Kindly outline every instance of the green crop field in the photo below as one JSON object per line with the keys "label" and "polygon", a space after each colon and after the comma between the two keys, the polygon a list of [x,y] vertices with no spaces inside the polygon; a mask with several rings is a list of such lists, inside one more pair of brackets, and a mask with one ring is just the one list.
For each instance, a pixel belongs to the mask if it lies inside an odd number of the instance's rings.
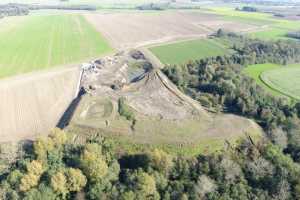
{"label": "green crop field", "polygon": [[32,71],[49,68],[54,66],[75,63],[91,58],[99,56],[113,51],[104,38],[80,15],[35,15],[18,18],[10,18],[2,22],[1,21],[0,38],[6,38],[1,40],[0,41],[0,78]]}
{"label": "green crop field", "polygon": [[221,44],[211,39],[202,39],[200,40],[193,40],[189,41],[179,42],[157,46],[150,48],[150,49],[154,55],[158,57],[162,63],[167,64],[182,64],[190,60],[202,59],[202,58],[214,56],[223,55],[227,53],[227,49]]}
{"label": "green crop field", "polygon": [[279,39],[290,39],[285,35],[289,32],[287,30],[278,28],[272,28],[268,29],[265,29],[267,30],[259,31],[254,33],[248,34],[252,37],[260,39],[270,39],[274,40]]}
{"label": "green crop field", "polygon": [[289,65],[291,66],[286,66],[275,69],[262,72],[260,76],[262,81],[271,88],[285,95],[294,99],[300,100],[300,65]]}

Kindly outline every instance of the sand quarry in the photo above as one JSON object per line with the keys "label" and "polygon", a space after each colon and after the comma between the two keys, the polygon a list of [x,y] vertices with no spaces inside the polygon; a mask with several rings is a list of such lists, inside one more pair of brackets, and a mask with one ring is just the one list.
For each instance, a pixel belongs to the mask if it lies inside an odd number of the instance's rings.
{"label": "sand quarry", "polygon": [[[243,137],[247,134],[253,134],[260,135],[261,131],[260,127],[252,121],[238,116],[221,114],[215,115],[204,110],[200,104],[182,93],[168,79],[162,72],[148,61],[141,52],[135,50],[130,52],[123,52],[111,57],[106,57],[97,61],[94,66],[86,70],[83,75],[83,86],[87,92],[82,98],[70,123],[69,129],[76,132],[76,130],[97,130],[102,133],[128,140],[135,143],[144,144],[194,145],[207,140],[220,140],[224,141]],[[118,102],[120,98],[125,99],[127,105],[134,114],[136,120],[128,120],[119,114],[119,106]]]}
{"label": "sand quarry", "polygon": [[120,50],[121,49],[135,48],[143,46],[182,39],[186,39],[204,37],[213,33],[220,28],[226,29],[231,31],[246,32],[258,29],[260,27],[248,24],[238,22],[234,22],[222,19],[222,16],[197,12],[185,11],[166,11],[162,12],[153,12],[145,13],[139,12],[117,13],[102,13],[84,14],[87,20],[96,27],[96,29],[104,35],[110,42],[113,47]]}

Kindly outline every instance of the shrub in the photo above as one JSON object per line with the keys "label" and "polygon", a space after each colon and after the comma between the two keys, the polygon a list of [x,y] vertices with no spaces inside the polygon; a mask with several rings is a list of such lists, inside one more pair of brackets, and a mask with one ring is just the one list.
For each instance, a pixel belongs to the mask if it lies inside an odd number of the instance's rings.
{"label": "shrub", "polygon": [[130,120],[135,120],[135,116],[133,112],[130,108],[125,102],[125,97],[124,99],[123,97],[119,99],[118,104],[119,108],[118,106],[118,111],[120,115],[125,117],[126,119],[132,121]]}

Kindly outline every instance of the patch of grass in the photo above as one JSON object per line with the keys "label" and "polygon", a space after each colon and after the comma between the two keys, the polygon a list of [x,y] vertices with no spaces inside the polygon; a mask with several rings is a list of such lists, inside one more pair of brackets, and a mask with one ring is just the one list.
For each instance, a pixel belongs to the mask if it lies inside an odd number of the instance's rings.
{"label": "patch of grass", "polygon": [[[108,137],[112,139],[116,142],[120,152],[126,152],[130,154],[134,154],[139,152],[153,150],[157,148],[161,149],[173,155],[193,156],[201,154],[207,154],[219,152],[223,151],[225,149],[226,141],[228,142],[233,146],[237,145],[241,141],[246,138],[246,136],[240,137],[227,138],[226,140],[223,138],[204,138],[200,141],[196,141],[192,144],[184,144],[186,145],[178,144],[170,144],[166,143],[162,144],[157,143],[145,144],[137,143],[133,141],[129,138],[119,137],[114,137],[105,135],[105,137]],[[252,133],[249,134],[254,142],[260,141],[261,137],[261,133]]]}
{"label": "patch of grass", "polygon": [[298,65],[291,65],[282,67],[275,69],[262,72],[260,76],[261,80],[268,86],[274,90],[279,92],[293,99],[300,100],[300,64]]}
{"label": "patch of grass", "polygon": [[120,98],[118,101],[118,111],[121,117],[122,116],[126,118],[126,119],[132,121],[130,120],[135,120],[135,116],[134,113],[130,107],[126,104],[125,99],[126,98]]}
{"label": "patch of grass", "polygon": [[[201,134],[205,127],[205,122],[202,120],[183,120],[179,122],[177,121],[162,120],[160,121],[148,119],[138,119],[135,127],[135,131],[130,134],[126,133],[124,123],[121,127],[118,120],[114,120],[110,122],[111,128],[103,129],[93,128],[86,126],[77,126],[71,125],[68,130],[83,137],[87,137],[90,135],[100,134],[104,136],[115,140],[118,145],[117,145],[120,152],[135,153],[151,149],[159,148],[165,150],[165,151],[174,155],[179,154],[186,156],[191,156],[199,154],[207,154],[223,150],[225,146],[226,141],[233,145],[234,145],[246,136],[241,134],[226,136],[211,136],[209,137],[205,134]],[[248,133],[254,141],[255,140],[261,137],[261,132],[258,130],[252,130]],[[131,124],[127,124],[128,128]],[[128,121],[124,119],[123,122]]]}
{"label": "patch of grass", "polygon": [[214,56],[223,55],[227,53],[228,51],[227,50],[223,45],[212,39],[203,39],[199,40],[195,40],[179,42],[152,47],[150,49],[154,55],[158,57],[161,61],[162,63],[167,64],[182,64],[190,60],[195,60]]}
{"label": "patch of grass", "polygon": [[0,31],[0,38],[6,38],[1,40],[0,41],[0,78],[42,69],[46,69],[54,66],[75,63],[111,52],[113,51],[104,38],[80,15],[36,15],[34,16],[26,16],[22,22],[13,26],[8,23],[9,28],[5,28],[6,24],[2,24]]}

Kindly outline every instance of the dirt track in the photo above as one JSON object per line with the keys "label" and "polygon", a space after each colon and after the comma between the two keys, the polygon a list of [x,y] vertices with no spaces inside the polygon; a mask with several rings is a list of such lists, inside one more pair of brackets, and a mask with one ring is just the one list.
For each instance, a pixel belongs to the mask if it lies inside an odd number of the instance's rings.
{"label": "dirt track", "polygon": [[0,80],[0,142],[16,141],[33,138],[41,134],[47,134],[58,122],[63,113],[75,96],[80,70],[77,68],[61,68],[44,72],[39,72],[22,75],[16,77]]}

